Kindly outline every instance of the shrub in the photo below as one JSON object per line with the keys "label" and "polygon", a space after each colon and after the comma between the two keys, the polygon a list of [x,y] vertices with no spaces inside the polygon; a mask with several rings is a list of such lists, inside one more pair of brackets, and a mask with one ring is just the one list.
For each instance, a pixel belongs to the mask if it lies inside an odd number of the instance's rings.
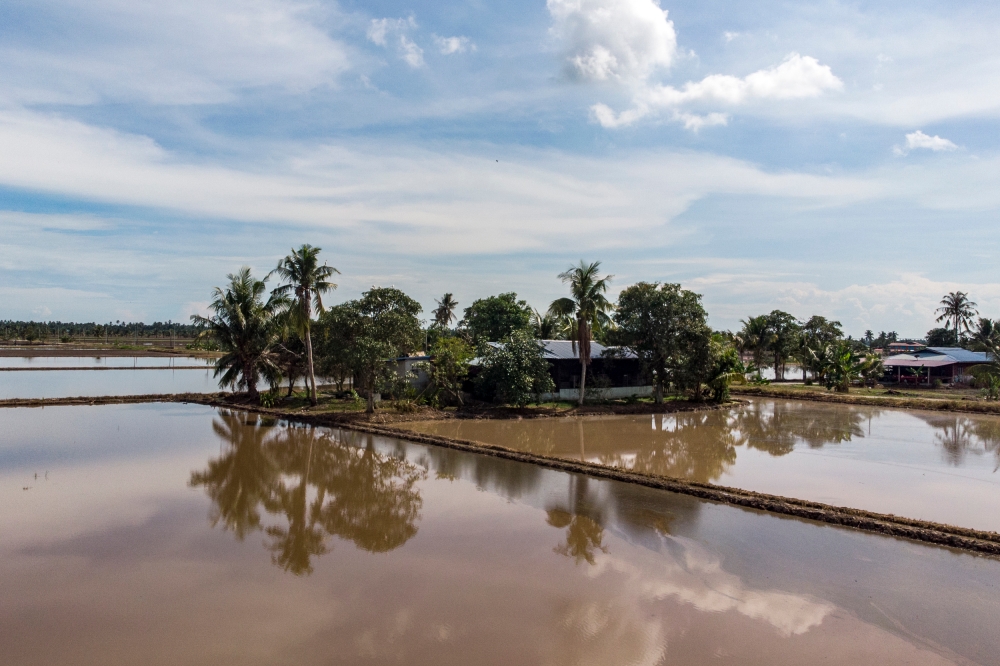
{"label": "shrub", "polygon": [[526,331],[515,331],[506,342],[495,346],[485,344],[481,351],[481,370],[475,381],[476,391],[481,398],[499,403],[510,404],[522,407],[533,399],[538,402],[540,394],[553,391],[555,387],[549,372],[549,363],[545,360],[543,346]]}

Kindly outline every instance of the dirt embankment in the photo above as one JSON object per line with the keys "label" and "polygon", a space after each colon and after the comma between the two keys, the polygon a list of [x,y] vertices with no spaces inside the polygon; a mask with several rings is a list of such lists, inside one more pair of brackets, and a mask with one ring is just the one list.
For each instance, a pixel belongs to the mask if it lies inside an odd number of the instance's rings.
{"label": "dirt embankment", "polygon": [[731,387],[732,394],[740,396],[767,397],[794,400],[804,400],[833,403],[871,406],[889,408],[927,410],[1000,415],[1000,402],[992,402],[962,399],[919,398],[915,397],[887,395],[882,396],[845,394],[841,393],[785,389],[774,387],[739,387]]}

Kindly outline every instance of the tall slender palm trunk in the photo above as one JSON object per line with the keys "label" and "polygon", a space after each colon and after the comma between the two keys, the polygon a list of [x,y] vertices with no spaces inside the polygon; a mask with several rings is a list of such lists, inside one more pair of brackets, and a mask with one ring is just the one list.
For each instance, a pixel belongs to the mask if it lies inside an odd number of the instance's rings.
{"label": "tall slender palm trunk", "polygon": [[305,338],[311,394],[310,400],[312,405],[318,404],[317,389],[315,379],[313,357],[313,352],[311,340],[311,330],[308,323],[305,328]]}
{"label": "tall slender palm trunk", "polygon": [[589,326],[587,321],[582,319],[578,319],[579,355],[581,363],[581,375],[580,390],[578,400],[578,405],[583,407],[585,398],[587,367],[589,359]]}

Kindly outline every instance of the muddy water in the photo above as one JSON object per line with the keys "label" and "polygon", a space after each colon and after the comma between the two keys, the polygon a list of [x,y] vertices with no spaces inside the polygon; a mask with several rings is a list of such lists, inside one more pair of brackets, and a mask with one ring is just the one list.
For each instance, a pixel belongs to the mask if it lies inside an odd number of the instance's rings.
{"label": "muddy water", "polygon": [[997,663],[1000,645],[1000,561],[936,548],[481,456],[353,433],[298,428],[202,407],[171,404],[0,410],[0,535],[0,652],[8,664],[369,664],[806,664],[900,664]]}
{"label": "muddy water", "polygon": [[406,426],[421,432],[490,443],[547,455],[585,460],[652,473],[974,528],[1000,532],[1000,417],[867,408],[858,406],[775,400],[752,400],[749,405],[730,410],[671,415],[596,417],[513,421],[463,420],[417,423]]}
{"label": "muddy water", "polygon": [[25,356],[15,357],[0,357],[0,368],[48,368],[53,367],[64,368],[116,368],[121,367],[166,368],[182,366],[196,366],[203,368],[213,363],[215,359],[208,359],[201,357],[192,357],[174,356],[170,357],[76,356]]}
{"label": "muddy water", "polygon": [[0,399],[27,398],[52,398],[86,396],[104,396],[207,392],[219,391],[218,382],[213,376],[213,369],[161,369],[135,370],[122,368],[102,371],[58,370],[35,372],[0,372]]}

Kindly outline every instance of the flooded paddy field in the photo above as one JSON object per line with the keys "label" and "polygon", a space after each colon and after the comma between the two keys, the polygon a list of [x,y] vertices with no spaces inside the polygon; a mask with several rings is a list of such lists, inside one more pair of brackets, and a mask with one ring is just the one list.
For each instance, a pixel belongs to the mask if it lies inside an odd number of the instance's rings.
{"label": "flooded paddy field", "polygon": [[16,369],[77,368],[83,369],[126,368],[157,368],[194,367],[203,368],[211,365],[215,359],[201,357],[163,356],[5,356],[0,356],[0,371],[7,369]]}
{"label": "flooded paddy field", "polygon": [[878,408],[774,399],[755,399],[729,410],[653,415],[579,417],[514,421],[462,419],[399,424],[417,432],[494,444],[542,455],[581,460],[654,474],[861,509],[982,530],[1000,531],[1000,417]]}
{"label": "flooded paddy field", "polygon": [[4,436],[0,443],[0,652],[10,664],[298,664],[357,663],[458,664],[858,664],[996,664],[1000,653],[1000,560],[729,506],[637,486],[579,476],[486,456],[344,431],[295,427],[246,414],[177,403],[0,410]]}
{"label": "flooded paddy field", "polygon": [[[130,366],[100,371],[88,371],[83,369],[54,370],[33,372],[29,371],[0,371],[0,400],[19,398],[25,399],[163,394],[182,393],[205,393],[218,391],[218,380],[213,378],[213,369],[201,363],[200,369],[159,367],[136,370]],[[61,363],[72,359],[54,358],[54,362]],[[144,362],[160,359],[140,359]],[[0,359],[7,361],[20,359]]]}

